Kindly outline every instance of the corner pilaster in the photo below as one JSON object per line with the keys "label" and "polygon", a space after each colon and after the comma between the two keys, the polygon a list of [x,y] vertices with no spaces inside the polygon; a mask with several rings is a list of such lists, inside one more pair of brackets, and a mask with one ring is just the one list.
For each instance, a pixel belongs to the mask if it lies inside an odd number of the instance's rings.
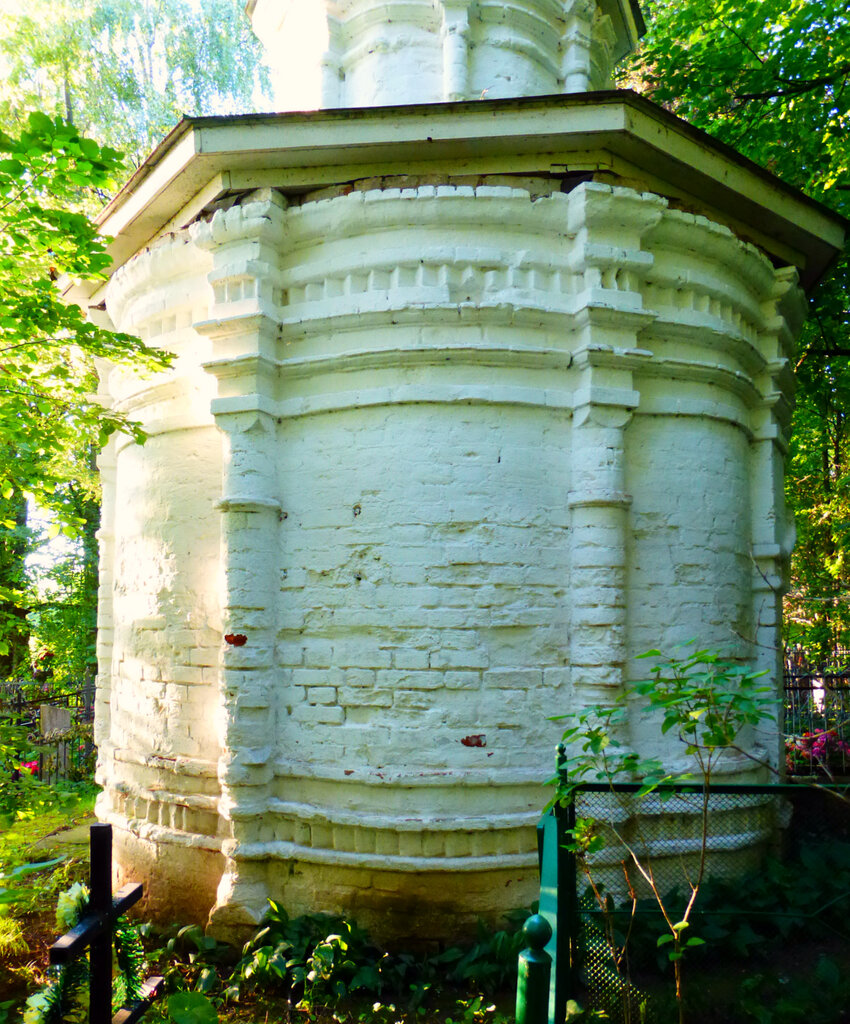
{"label": "corner pilaster", "polygon": [[440,0],[442,11],[443,83],[443,100],[448,101],[468,99],[470,9],[474,0]]}
{"label": "corner pilaster", "polygon": [[[109,772],[105,765],[114,758],[111,715],[114,635],[115,519],[116,479],[116,440],[113,435],[99,454],[97,462],[100,476],[102,495],[101,518],[97,536],[99,549],[97,627],[97,644],[96,651],[98,670],[95,692],[94,742],[98,751],[96,777],[103,790],[98,799],[101,809],[108,799],[105,775]],[[106,379],[108,368],[105,363],[98,367],[101,381]],[[101,384],[101,394],[106,390]]]}
{"label": "corner pilaster", "polygon": [[772,290],[764,305],[765,331],[760,340],[760,348],[766,360],[763,372],[755,381],[761,400],[752,413],[751,463],[753,646],[750,659],[780,685],[782,678],[782,597],[787,589],[790,558],[795,539],[794,523],[785,506],[784,491],[785,464],[788,451],[788,433],[793,405],[794,380],[791,359],[795,341],[805,317],[805,301],[795,269],[786,267],[776,271]]}
{"label": "corner pilaster", "polygon": [[572,620],[571,659],[572,674],[581,703],[592,704],[615,697],[624,684],[628,656],[627,633],[627,561],[631,498],[625,488],[625,430],[641,398],[632,386],[631,365],[646,356],[638,350],[585,349],[576,354],[575,365],[583,376],[582,397],[586,399],[573,412],[573,488],[567,498],[571,514],[571,586]]}
{"label": "corner pilaster", "polygon": [[565,12],[564,31],[561,42],[562,59],[561,68],[564,93],[582,92],[609,87],[613,62],[613,48],[616,41],[616,33],[610,17],[603,14],[597,0],[574,0]]}
{"label": "corner pilaster", "polygon": [[221,745],[218,774],[222,792],[218,813],[227,833],[223,844],[226,866],[210,921],[218,935],[258,922],[266,905],[264,884],[238,863],[241,845],[268,842],[264,823],[272,781],[276,726],[273,693],[275,681],[276,597],[278,581],[280,505],[275,469],[278,308],[277,284],[279,259],[285,236],[285,200],[273,190],[262,190],[247,197],[241,205],[216,213],[211,221],[193,228],[194,243],[210,251],[214,266],[208,278],[215,294],[209,319],[194,326],[213,341],[213,358],[204,365],[218,380],[218,395],[212,409],[223,443],[222,497],[218,503],[221,518],[222,609],[224,630],[219,662],[219,706]]}
{"label": "corner pilaster", "polygon": [[582,279],[574,322],[580,335],[572,366],[579,376],[575,396],[572,443],[572,490],[568,498],[571,515],[572,674],[580,703],[590,704],[616,696],[625,683],[628,657],[627,566],[631,497],[625,490],[626,429],[641,398],[634,386],[634,372],[652,355],[638,347],[639,335],[656,317],[644,309],[640,284],[653,262],[652,255],[641,248],[641,239],[659,220],[667,203],[657,196],[587,182],[570,194],[568,227],[575,240],[571,262]]}

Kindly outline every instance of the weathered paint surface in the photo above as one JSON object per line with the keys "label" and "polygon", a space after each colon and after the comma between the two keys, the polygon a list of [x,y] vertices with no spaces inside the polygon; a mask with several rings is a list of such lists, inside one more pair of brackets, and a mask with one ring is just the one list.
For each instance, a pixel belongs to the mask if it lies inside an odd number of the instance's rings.
{"label": "weathered paint surface", "polygon": [[610,87],[613,62],[636,42],[636,30],[629,2],[588,0],[402,0],[258,0],[252,7],[253,28],[266,46],[282,110],[389,105],[569,93]]}
{"label": "weathered paint surface", "polygon": [[[104,385],[118,405],[140,417],[152,437],[143,448],[113,444],[105,458],[101,658],[98,717],[102,816],[117,824],[123,864],[154,864],[153,911],[207,916],[224,935],[260,918],[269,893],[294,910],[345,909],[386,935],[455,933],[465,920],[531,901],[536,883],[536,822],[559,728],[546,717],[619,691],[640,669],[636,653],[696,636],[761,660],[774,675],[779,592],[793,534],[781,500],[788,356],[803,311],[794,271],[779,269],[724,227],[673,207],[657,195],[587,181],[564,193],[551,178],[525,186],[436,184],[361,188],[287,201],[275,190],[262,190],[138,254],[110,281],[107,305],[114,324],[179,353],[173,370],[143,381],[112,369]],[[652,743],[636,723],[635,742]]]}

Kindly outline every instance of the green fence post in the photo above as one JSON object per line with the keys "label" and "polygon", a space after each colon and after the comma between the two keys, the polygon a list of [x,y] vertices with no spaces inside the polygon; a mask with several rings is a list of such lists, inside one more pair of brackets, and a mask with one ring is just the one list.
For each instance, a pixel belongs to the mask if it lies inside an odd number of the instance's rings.
{"label": "green fence post", "polygon": [[528,947],[519,953],[516,1010],[516,1024],[548,1024],[550,975],[552,959],[544,948],[552,936],[552,928],[546,919],[537,914],[528,918],[523,927],[523,935]]}

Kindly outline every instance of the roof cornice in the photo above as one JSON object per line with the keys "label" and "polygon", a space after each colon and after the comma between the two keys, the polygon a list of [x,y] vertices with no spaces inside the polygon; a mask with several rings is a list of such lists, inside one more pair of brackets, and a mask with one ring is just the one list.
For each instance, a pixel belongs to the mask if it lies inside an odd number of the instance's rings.
{"label": "roof cornice", "polygon": [[[289,113],[187,118],[179,123],[138,169],[97,219],[102,232],[114,238],[109,247],[116,268],[160,235],[189,223],[211,202],[229,192],[267,186],[297,193],[365,178],[406,174],[460,175],[506,173],[567,175],[580,172],[657,192],[688,208],[728,224],[742,237],[760,246],[778,263],[795,264],[807,289],[823,277],[845,244],[850,224],[844,218],[785,183],[721,142],[630,90],[562,95]],[[81,302],[93,293],[93,288],[74,289],[69,297]]]}

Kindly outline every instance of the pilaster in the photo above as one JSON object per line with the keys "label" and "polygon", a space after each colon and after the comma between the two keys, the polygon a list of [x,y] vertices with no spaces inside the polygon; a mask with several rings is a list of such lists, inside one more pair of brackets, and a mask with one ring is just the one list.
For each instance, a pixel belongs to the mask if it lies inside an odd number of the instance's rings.
{"label": "pilaster", "polygon": [[591,59],[593,43],[593,26],[597,8],[597,0],[574,0],[565,14],[565,30],[562,39],[562,74],[565,93],[585,92],[591,89]]}
{"label": "pilaster", "polygon": [[443,76],[443,100],[448,101],[468,99],[470,10],[473,0],[440,0],[442,12]]}
{"label": "pilaster", "polygon": [[[782,680],[782,597],[787,588],[790,557],[795,538],[794,520],[787,511],[784,498],[784,478],[794,382],[791,360],[794,343],[805,316],[805,299],[799,286],[796,269],[786,267],[775,271],[774,285],[763,307],[765,330],[760,339],[760,349],[766,360],[763,372],[755,381],[761,399],[752,412],[751,472],[752,544],[752,630],[753,649],[748,653],[751,661],[777,681]],[[774,744],[769,744],[770,753],[775,755]]]}
{"label": "pilaster", "polygon": [[278,333],[276,280],[285,231],[285,201],[274,190],[262,190],[193,230],[194,242],[212,253],[213,265],[209,278],[215,296],[209,319],[194,326],[213,341],[213,358],[204,365],[218,380],[219,397],[212,404],[223,445],[222,496],[220,500],[223,638],[219,661],[219,710],[221,737],[219,776],[222,792],[218,813],[228,835],[222,848],[227,860],[211,922],[218,932],[259,921],[265,905],[265,890],[249,873],[237,868],[240,846],[263,841],[263,817],[267,810],[275,747],[275,717],[274,704],[278,533],[282,512],[276,480],[275,448],[277,427],[275,347]]}
{"label": "pilaster", "polygon": [[572,364],[578,375],[573,416],[572,451],[572,490],[567,499],[571,513],[571,589],[572,603],[571,668],[580,703],[592,703],[614,697],[625,683],[628,656],[627,566],[631,497],[625,490],[626,428],[641,400],[633,381],[634,371],[652,355],[638,347],[639,333],[653,322],[654,315],[644,310],[639,284],[652,265],[652,255],[641,248],[641,237],[659,221],[666,204],[660,197],[588,183],[571,192],[568,225],[575,240],[571,261],[582,278],[574,323],[580,339]]}
{"label": "pilaster", "polygon": [[[113,758],[111,736],[111,687],[113,671],[114,625],[115,526],[116,482],[116,440],[113,436],[99,454],[98,463],[102,492],[101,520],[97,536],[99,547],[97,631],[97,645],[96,652],[98,668],[95,697],[94,741],[98,751],[97,777],[106,794],[104,771],[106,762]],[[107,378],[108,369],[104,360],[98,369],[102,383]],[[101,383],[101,394],[105,390]]]}
{"label": "pilaster", "polygon": [[571,514],[571,667],[580,702],[590,704],[613,697],[624,683],[627,658],[627,551],[631,497],[625,490],[625,430],[641,397],[631,386],[631,364],[644,356],[638,351],[584,349],[575,355],[575,363],[584,381],[581,390],[587,399],[573,411],[573,488],[567,498]]}

